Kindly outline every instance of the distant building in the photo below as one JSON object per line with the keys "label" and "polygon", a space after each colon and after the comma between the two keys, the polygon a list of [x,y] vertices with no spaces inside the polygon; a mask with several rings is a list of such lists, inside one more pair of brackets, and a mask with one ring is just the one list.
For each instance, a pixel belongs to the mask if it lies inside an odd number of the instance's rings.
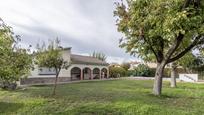
{"label": "distant building", "polygon": [[130,61],[130,66],[129,70],[133,70],[134,68],[139,67],[137,66],[143,63],[136,61],[132,61],[131,63]]}
{"label": "distant building", "polygon": [[121,67],[121,65],[117,63],[112,63],[108,66],[115,67]]}
{"label": "distant building", "polygon": [[[62,51],[62,55],[65,60],[71,64],[68,69],[62,69],[59,75],[59,82],[66,82],[70,81],[83,80],[100,79],[107,78],[109,77],[109,73],[108,66],[109,64],[96,58],[89,56],[85,56],[73,54],[71,52],[71,48],[66,48]],[[35,64],[35,69],[31,71],[31,75],[26,79],[22,79],[21,82],[21,84],[36,84],[49,83],[53,83],[55,79],[55,75],[56,73],[54,69],[50,68],[40,68],[36,65]]]}

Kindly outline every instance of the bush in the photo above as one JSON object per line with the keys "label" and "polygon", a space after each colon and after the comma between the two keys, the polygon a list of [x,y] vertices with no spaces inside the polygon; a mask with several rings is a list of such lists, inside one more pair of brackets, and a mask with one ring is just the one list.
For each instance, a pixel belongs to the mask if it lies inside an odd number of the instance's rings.
{"label": "bush", "polygon": [[110,78],[111,76],[113,78],[122,77],[126,76],[126,72],[127,73],[125,69],[121,67],[109,67]]}
{"label": "bush", "polygon": [[15,82],[11,82],[5,81],[3,83],[2,81],[0,86],[2,89],[9,90],[15,90],[17,88],[17,84]]}
{"label": "bush", "polygon": [[[128,70],[127,75],[130,76],[142,76],[149,77],[153,77],[155,76],[156,68],[150,68],[147,66],[143,64],[140,64],[138,67],[133,70]],[[171,68],[165,68],[164,70],[163,77],[167,78],[171,77]],[[179,75],[179,73],[185,73],[185,70],[182,68],[178,68],[176,69],[177,73],[177,78]]]}
{"label": "bush", "polygon": [[128,70],[126,73],[127,76],[134,76],[135,70]]}
{"label": "bush", "polygon": [[139,66],[137,67],[133,70],[129,71],[128,74],[129,76],[133,75],[134,76],[142,76],[149,77],[153,77],[155,73],[155,70],[150,68],[146,65],[142,64],[139,64],[141,65],[137,65]]}

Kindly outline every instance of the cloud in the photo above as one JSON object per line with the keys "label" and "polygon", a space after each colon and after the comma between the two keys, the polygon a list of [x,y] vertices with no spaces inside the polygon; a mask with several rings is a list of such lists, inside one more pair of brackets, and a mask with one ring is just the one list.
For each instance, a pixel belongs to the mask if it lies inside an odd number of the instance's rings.
{"label": "cloud", "polygon": [[72,47],[74,53],[90,53],[94,51],[98,51],[103,52],[109,56],[111,61],[124,61],[128,60],[137,59],[126,54],[124,50],[118,47],[118,39],[123,36],[119,33],[118,34],[115,24],[115,20],[113,16],[114,6],[114,0],[28,0],[21,0],[17,1],[11,0],[7,0],[0,4],[0,12],[1,16],[7,23],[13,27],[15,33],[21,35],[23,40],[23,44],[30,44],[35,45],[37,42],[59,37],[64,47]]}

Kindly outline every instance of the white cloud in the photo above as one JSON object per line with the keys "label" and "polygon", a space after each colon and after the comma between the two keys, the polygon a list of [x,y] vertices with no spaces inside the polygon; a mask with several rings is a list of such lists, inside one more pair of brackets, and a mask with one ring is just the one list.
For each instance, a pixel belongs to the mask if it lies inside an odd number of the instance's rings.
{"label": "white cloud", "polygon": [[39,41],[57,37],[58,36],[61,40],[63,45],[69,47],[69,46],[73,47],[73,52],[78,53],[90,53],[94,51],[98,51],[103,52],[110,57],[109,62],[118,62],[130,60],[134,59],[124,52],[124,50],[118,47],[118,39],[121,38],[121,34],[117,32],[115,24],[115,20],[113,16],[114,4],[114,0],[20,0],[16,1],[12,0],[1,0],[0,9],[0,15],[3,19],[3,20],[14,28],[15,33],[21,35],[23,40],[23,44],[30,44],[34,45]]}

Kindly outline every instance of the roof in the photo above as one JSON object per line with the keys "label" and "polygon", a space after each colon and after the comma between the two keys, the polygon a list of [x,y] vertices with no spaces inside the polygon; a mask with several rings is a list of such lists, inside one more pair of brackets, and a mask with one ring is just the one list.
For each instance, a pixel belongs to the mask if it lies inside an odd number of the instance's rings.
{"label": "roof", "polygon": [[104,66],[110,65],[104,61],[102,61],[96,58],[89,56],[85,56],[79,55],[71,54],[71,60],[72,64],[84,64],[99,65],[106,65]]}
{"label": "roof", "polygon": [[72,47],[66,47],[64,48],[62,49],[64,50],[71,50]]}
{"label": "roof", "polygon": [[133,61],[131,62],[129,63],[131,64],[141,64],[141,62]]}

